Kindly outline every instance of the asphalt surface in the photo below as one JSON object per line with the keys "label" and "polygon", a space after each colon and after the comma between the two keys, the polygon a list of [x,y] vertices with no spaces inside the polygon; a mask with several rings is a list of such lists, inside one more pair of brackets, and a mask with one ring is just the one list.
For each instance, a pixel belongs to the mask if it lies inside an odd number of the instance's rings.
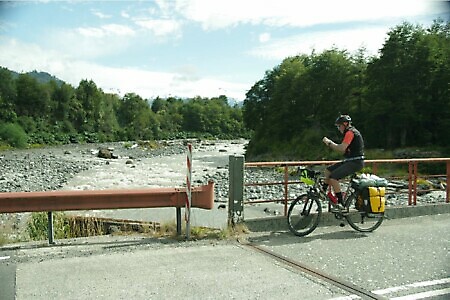
{"label": "asphalt surface", "polygon": [[49,246],[46,241],[40,242],[7,245],[0,248],[0,299],[203,299],[358,299],[349,292],[253,249],[244,243],[249,243],[309,266],[313,269],[339,278],[383,297],[393,299],[407,295],[411,299],[421,299],[425,295],[431,295],[431,299],[450,299],[450,214],[440,214],[387,220],[373,233],[364,234],[356,232],[349,227],[320,226],[310,236],[299,238],[285,231],[263,231],[240,235],[240,242],[235,238],[227,240],[178,241],[166,238],[154,238],[143,235],[127,236],[107,236],[82,239],[58,240],[56,245]]}

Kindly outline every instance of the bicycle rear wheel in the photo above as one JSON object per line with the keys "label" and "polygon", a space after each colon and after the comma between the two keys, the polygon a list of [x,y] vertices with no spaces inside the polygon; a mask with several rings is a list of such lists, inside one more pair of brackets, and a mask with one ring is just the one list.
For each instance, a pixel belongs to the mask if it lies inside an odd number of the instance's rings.
{"label": "bicycle rear wheel", "polygon": [[347,221],[352,228],[360,232],[371,232],[378,228],[382,223],[384,219],[384,213],[376,214],[372,214],[356,209],[357,205],[356,206],[357,197],[356,193],[349,196],[347,203],[347,207],[349,208],[349,212],[345,216]]}
{"label": "bicycle rear wheel", "polygon": [[295,199],[291,204],[289,208],[287,217],[288,223],[289,228],[292,233],[298,236],[304,236],[312,232],[317,226],[319,222],[322,210],[319,199],[311,199],[307,194],[303,194]]}

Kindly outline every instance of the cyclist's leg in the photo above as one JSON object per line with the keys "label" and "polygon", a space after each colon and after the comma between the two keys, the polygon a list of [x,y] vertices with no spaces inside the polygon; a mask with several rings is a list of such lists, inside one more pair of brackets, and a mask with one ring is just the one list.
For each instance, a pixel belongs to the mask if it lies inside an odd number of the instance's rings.
{"label": "cyclist's leg", "polygon": [[356,172],[362,169],[364,164],[363,160],[356,160],[354,161],[344,161],[337,164],[329,167],[329,169],[331,172],[329,176],[329,184],[332,186],[335,193],[338,197],[342,205],[343,200],[342,197],[340,184],[339,180]]}
{"label": "cyclist's leg", "polygon": [[342,169],[343,165],[344,167],[344,162],[342,161],[337,163],[326,168],[325,173],[325,182],[330,185],[332,186],[334,193],[341,192],[339,181],[340,178],[342,178],[340,174],[346,168]]}
{"label": "cyclist's leg", "polygon": [[328,170],[330,171],[329,180],[334,180],[338,181],[343,178],[353,174],[358,171],[362,169],[364,165],[364,161],[360,160],[356,160],[354,161],[346,161],[340,162],[334,165],[329,167]]}

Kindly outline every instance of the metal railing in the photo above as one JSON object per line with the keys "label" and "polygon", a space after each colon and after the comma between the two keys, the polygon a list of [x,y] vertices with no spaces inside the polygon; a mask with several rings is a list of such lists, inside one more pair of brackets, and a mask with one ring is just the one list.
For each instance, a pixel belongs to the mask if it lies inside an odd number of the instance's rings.
{"label": "metal railing", "polygon": [[[35,192],[8,192],[0,193],[0,213],[39,212],[48,212],[48,217],[49,243],[52,244],[54,239],[53,222],[53,217],[52,212],[59,211],[110,209],[149,208],[172,207],[176,208],[177,234],[181,234],[181,208],[185,206],[187,197],[185,188],[150,188],[152,189],[126,190],[128,189],[114,190],[66,190]],[[192,189],[192,207],[211,210],[213,208],[214,192],[214,183],[210,182],[206,185],[199,186]]]}
{"label": "metal railing", "polygon": [[[382,164],[406,164],[408,167],[408,173],[407,177],[408,181],[408,205],[417,205],[417,182],[419,177],[418,170],[418,164],[435,163],[446,163],[446,174],[440,175],[434,175],[420,176],[423,177],[435,177],[439,176],[446,177],[446,203],[450,203],[450,158],[412,158],[410,159],[385,159],[365,160],[366,167],[372,164],[372,173],[377,175],[378,167]],[[266,167],[270,168],[281,167],[283,168],[284,177],[283,181],[273,182],[245,182],[243,186],[256,186],[279,185],[283,186],[283,199],[261,199],[249,201],[244,201],[244,204],[272,202],[278,202],[282,201],[284,204],[284,215],[287,215],[288,201],[294,199],[289,199],[289,186],[293,184],[298,184],[302,182],[289,180],[289,167],[303,167],[334,164],[339,161],[282,161],[278,162],[248,162],[244,163],[245,168],[249,168]]]}

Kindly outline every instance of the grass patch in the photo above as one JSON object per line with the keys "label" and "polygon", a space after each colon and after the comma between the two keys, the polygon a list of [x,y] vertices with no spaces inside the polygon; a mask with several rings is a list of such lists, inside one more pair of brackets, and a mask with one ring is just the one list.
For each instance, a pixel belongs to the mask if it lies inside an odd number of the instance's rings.
{"label": "grass patch", "polygon": [[0,151],[4,151],[9,150],[14,148],[12,147],[8,144],[7,144],[0,142]]}
{"label": "grass patch", "polygon": [[[57,239],[94,236],[104,234],[104,230],[101,222],[96,218],[91,217],[85,218],[78,218],[64,214],[66,213],[56,212],[53,215],[53,220],[54,238]],[[27,225],[27,232],[31,240],[44,240],[48,238],[48,213],[42,212],[32,213],[31,217]]]}
{"label": "grass patch", "polygon": [[[191,227],[190,234],[190,240],[202,240],[206,239],[217,240],[224,240],[238,236],[245,233],[249,232],[245,225],[241,224],[237,224],[237,225],[223,229],[210,228],[206,227]],[[181,230],[181,235],[178,236],[177,233],[176,223],[173,222],[169,223],[163,223],[158,231],[152,233],[152,237],[167,237],[174,238],[178,240],[184,240],[186,235],[186,227],[183,223]]]}
{"label": "grass patch", "polygon": [[158,142],[154,140],[151,140],[147,141],[138,141],[138,145],[142,148],[149,149],[155,149],[160,148],[160,146]]}
{"label": "grass patch", "polygon": [[0,228],[0,246],[13,243],[18,242],[22,239],[13,233],[13,229],[2,226]]}
{"label": "grass patch", "polygon": [[[78,217],[70,216],[62,212],[53,212],[53,219],[54,239],[61,239],[96,236],[109,234],[118,235],[126,235],[138,233],[144,234],[151,237],[162,238],[172,238],[178,240],[184,240],[186,235],[186,227],[183,223],[181,230],[181,234],[177,235],[177,227],[175,222],[160,223],[133,223],[119,222],[112,224],[110,220],[93,217]],[[206,239],[221,240],[232,238],[244,233],[248,233],[248,229],[243,224],[239,224],[233,227],[228,227],[224,229],[218,229],[203,227],[191,227],[190,236],[190,240],[202,240]],[[43,212],[33,213],[27,225],[27,232],[30,240],[44,240],[48,239],[48,213]],[[6,239],[3,243],[8,243]]]}
{"label": "grass patch", "polygon": [[2,246],[6,244],[10,243],[10,241],[8,237],[4,233],[0,232],[0,246]]}

